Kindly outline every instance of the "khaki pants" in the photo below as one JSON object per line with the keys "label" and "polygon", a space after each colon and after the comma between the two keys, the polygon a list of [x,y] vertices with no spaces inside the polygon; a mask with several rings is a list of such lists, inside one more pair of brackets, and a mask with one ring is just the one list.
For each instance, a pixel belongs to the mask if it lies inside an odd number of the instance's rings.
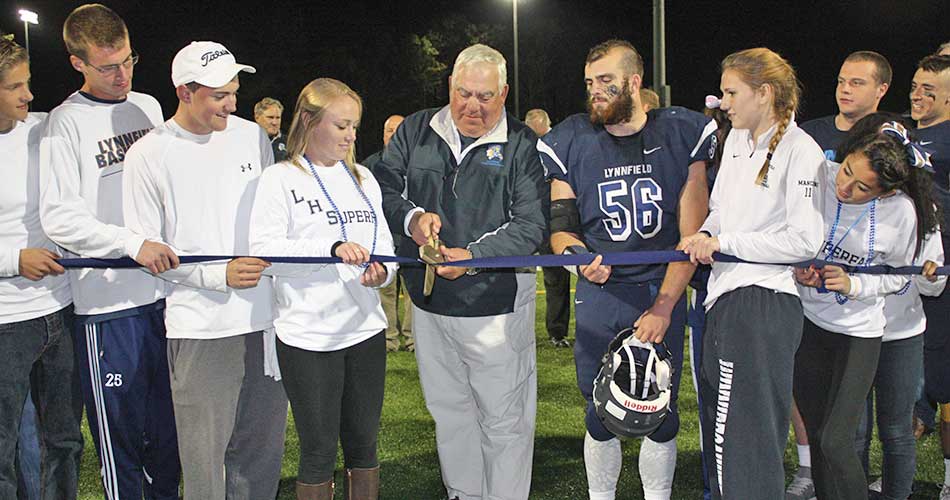
{"label": "khaki pants", "polygon": [[[395,351],[400,349],[400,337],[402,337],[405,349],[411,351],[415,349],[412,331],[412,304],[403,280],[398,276],[387,286],[379,290],[382,305],[388,324],[386,331],[386,346],[388,351]],[[404,313],[401,322],[398,316],[400,297],[401,291]]]}
{"label": "khaki pants", "polygon": [[436,424],[436,438],[442,476],[449,498],[457,497],[461,500],[526,500],[530,490],[535,424],[537,382],[535,334],[534,330],[535,308],[534,274],[526,274],[526,280],[519,276],[519,293],[513,313],[483,317],[454,317],[438,315],[414,308],[417,365],[427,407]]}

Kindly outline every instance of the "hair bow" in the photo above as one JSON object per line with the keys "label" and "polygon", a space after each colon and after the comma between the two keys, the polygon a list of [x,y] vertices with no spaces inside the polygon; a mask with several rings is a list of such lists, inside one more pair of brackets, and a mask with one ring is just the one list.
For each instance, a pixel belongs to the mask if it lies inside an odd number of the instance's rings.
{"label": "hair bow", "polygon": [[895,121],[888,122],[881,126],[880,131],[899,139],[906,149],[909,161],[912,167],[923,168],[933,174],[934,170],[931,160],[931,153],[927,151],[920,145],[910,140],[907,129],[901,124]]}
{"label": "hair bow", "polygon": [[705,98],[705,107],[709,109],[718,109],[721,104],[721,100],[713,95],[707,95]]}

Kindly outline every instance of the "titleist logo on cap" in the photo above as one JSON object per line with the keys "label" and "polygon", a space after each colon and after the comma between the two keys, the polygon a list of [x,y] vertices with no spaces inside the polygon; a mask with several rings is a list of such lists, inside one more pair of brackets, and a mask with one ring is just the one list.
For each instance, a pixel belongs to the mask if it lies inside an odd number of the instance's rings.
{"label": "titleist logo on cap", "polygon": [[230,55],[230,52],[225,49],[223,50],[217,50],[206,52],[201,56],[202,63],[202,67],[206,66],[211,62],[220,57],[226,55]]}

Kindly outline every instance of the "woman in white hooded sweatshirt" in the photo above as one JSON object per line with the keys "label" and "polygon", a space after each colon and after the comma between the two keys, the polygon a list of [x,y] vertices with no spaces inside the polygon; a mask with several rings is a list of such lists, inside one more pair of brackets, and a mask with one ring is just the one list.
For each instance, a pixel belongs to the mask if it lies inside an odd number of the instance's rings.
{"label": "woman in white hooded sweatshirt", "polygon": [[368,263],[370,254],[393,255],[393,242],[382,212],[380,188],[368,169],[354,162],[355,138],[363,106],[360,97],[344,83],[323,77],[308,84],[300,93],[288,137],[288,159],[264,170],[257,190],[250,226],[251,251],[258,256],[338,256],[346,264],[300,267],[299,272],[275,276],[275,327],[278,340],[277,353],[284,386],[294,414],[300,447],[296,498],[303,500],[330,500],[333,496],[333,477],[339,440],[343,449],[347,498],[374,499],[378,497],[379,471],[376,449],[384,389],[386,319],[376,289],[392,281],[396,270],[393,264]]}

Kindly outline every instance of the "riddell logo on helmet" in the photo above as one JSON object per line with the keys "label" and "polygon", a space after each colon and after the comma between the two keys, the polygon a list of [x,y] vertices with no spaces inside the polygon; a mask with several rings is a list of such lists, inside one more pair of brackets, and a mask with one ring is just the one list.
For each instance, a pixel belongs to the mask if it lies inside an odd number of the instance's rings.
{"label": "riddell logo on helmet", "polygon": [[651,403],[646,404],[642,403],[638,403],[627,400],[623,401],[624,407],[628,408],[628,409],[640,412],[655,412],[660,409],[660,405]]}

